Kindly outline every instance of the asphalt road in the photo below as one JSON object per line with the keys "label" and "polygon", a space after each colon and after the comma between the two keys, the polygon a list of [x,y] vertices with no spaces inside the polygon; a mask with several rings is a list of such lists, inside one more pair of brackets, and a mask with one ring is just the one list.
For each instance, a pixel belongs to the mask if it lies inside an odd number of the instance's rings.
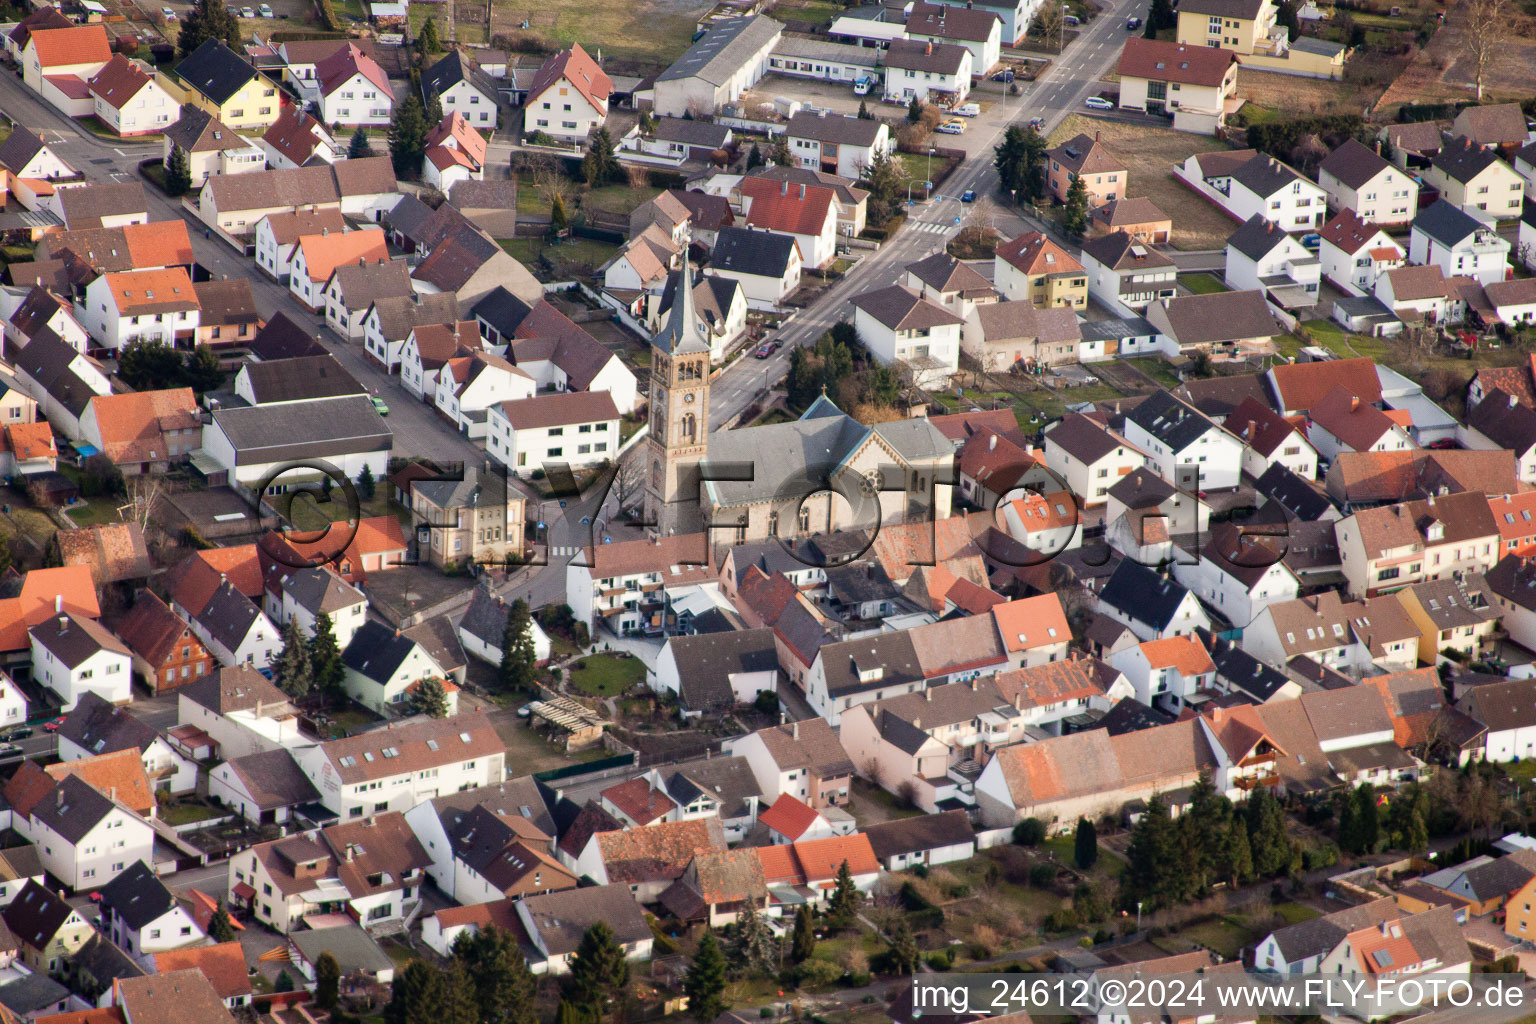
{"label": "asphalt road", "polygon": [[[787,372],[791,351],[794,346],[813,344],[831,325],[850,314],[849,300],[858,294],[896,284],[908,264],[944,247],[964,219],[965,206],[957,199],[965,190],[975,190],[978,195],[996,195],[998,184],[993,152],[1009,125],[1043,117],[1046,135],[1070,114],[1082,112],[1084,100],[1102,88],[1101,78],[1117,59],[1126,34],[1124,27],[1126,15],[1142,12],[1143,0],[1118,0],[1097,17],[1040,80],[1025,86],[1019,97],[1003,97],[981,116],[970,120],[965,135],[944,137],[942,145],[963,148],[969,155],[944,184],[945,194],[910,208],[908,220],[893,239],[862,258],[854,268],[776,335],[784,346],[768,360],[741,359],[717,378],[711,389],[711,426],[715,429],[740,413]],[[1008,236],[1037,226],[1015,210],[1001,211],[995,226]]]}

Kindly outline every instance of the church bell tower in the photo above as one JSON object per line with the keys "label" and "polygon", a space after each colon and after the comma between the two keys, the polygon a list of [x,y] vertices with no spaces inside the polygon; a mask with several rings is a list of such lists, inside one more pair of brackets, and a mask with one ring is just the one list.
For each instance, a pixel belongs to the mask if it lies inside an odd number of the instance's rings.
{"label": "church bell tower", "polygon": [[710,389],[710,337],[695,308],[694,295],[695,282],[685,240],[683,266],[665,325],[651,340],[650,417],[647,456],[645,505],[646,518],[661,537],[697,532],[704,530],[696,468],[706,456]]}

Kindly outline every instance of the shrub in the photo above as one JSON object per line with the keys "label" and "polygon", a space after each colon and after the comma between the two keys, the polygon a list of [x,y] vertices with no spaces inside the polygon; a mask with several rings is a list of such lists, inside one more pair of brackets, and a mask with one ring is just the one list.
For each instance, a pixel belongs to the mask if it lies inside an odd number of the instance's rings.
{"label": "shrub", "polygon": [[926,964],[935,971],[948,971],[953,965],[953,950],[946,949],[928,955],[925,959]]}
{"label": "shrub", "polygon": [[1046,837],[1046,825],[1038,819],[1031,817],[1021,821],[1013,828],[1012,840],[1015,844],[1028,847],[1038,846]]}
{"label": "shrub", "polygon": [[1043,922],[1043,926],[1047,931],[1058,932],[1070,931],[1078,927],[1079,922],[1077,913],[1070,908],[1061,908],[1048,913]]}
{"label": "shrub", "polygon": [[1049,888],[1054,884],[1059,870],[1054,864],[1046,863],[1037,863],[1030,869],[1029,878],[1030,884],[1037,888]]}
{"label": "shrub", "polygon": [[798,984],[802,986],[821,986],[833,984],[841,979],[846,972],[842,967],[829,961],[813,958],[805,961],[797,967],[799,980]]}

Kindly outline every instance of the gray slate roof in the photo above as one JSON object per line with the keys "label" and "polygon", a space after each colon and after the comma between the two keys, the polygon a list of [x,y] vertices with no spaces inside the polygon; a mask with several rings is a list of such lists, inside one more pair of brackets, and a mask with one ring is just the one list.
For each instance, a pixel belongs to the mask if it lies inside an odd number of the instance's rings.
{"label": "gray slate roof", "polygon": [[726,227],[718,232],[715,246],[711,255],[711,266],[718,270],[777,279],[782,278],[788,266],[797,243],[791,235],[740,227]]}
{"label": "gray slate roof", "polygon": [[728,674],[773,671],[777,669],[777,656],[772,628],[762,628],[735,632],[673,637],[668,642],[678,668],[683,706],[693,709],[728,708],[736,703]]}
{"label": "gray slate roof", "polygon": [[681,57],[658,76],[657,82],[676,81],[696,78],[713,85],[723,84],[757,52],[782,35],[783,26],[764,14],[737,18],[720,19],[708,27],[703,35]]}
{"label": "gray slate roof", "polygon": [[243,367],[257,404],[288,402],[366,394],[366,390],[330,353],[322,356],[305,356],[248,363]]}
{"label": "gray slate roof", "polygon": [[256,465],[299,459],[388,450],[392,447],[392,433],[366,396],[358,395],[286,405],[217,410],[212,415],[214,428],[223,430],[234,447],[237,464]]}
{"label": "gray slate roof", "polygon": [[1449,201],[1442,198],[1430,206],[1420,211],[1413,220],[1413,229],[1420,231],[1449,247],[1453,247],[1483,228],[1483,225]]}

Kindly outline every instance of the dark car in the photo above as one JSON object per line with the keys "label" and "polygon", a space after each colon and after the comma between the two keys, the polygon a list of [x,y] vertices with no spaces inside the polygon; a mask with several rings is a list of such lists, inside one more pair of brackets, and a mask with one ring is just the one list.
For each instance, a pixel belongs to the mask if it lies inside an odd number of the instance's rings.
{"label": "dark car", "polygon": [[976,190],[968,189],[961,194],[960,201],[963,203],[970,203],[974,202],[976,198]]}
{"label": "dark car", "polygon": [[1425,447],[1435,450],[1451,450],[1458,449],[1462,446],[1453,438],[1441,438],[1430,443]]}
{"label": "dark car", "polygon": [[1134,31],[1142,26],[1142,20],[1140,17],[1132,16],[1127,19],[1126,24],[1126,31]]}
{"label": "dark car", "polygon": [[12,730],[3,737],[5,741],[12,742],[32,737],[35,734],[33,729],[29,727],[20,727]]}

